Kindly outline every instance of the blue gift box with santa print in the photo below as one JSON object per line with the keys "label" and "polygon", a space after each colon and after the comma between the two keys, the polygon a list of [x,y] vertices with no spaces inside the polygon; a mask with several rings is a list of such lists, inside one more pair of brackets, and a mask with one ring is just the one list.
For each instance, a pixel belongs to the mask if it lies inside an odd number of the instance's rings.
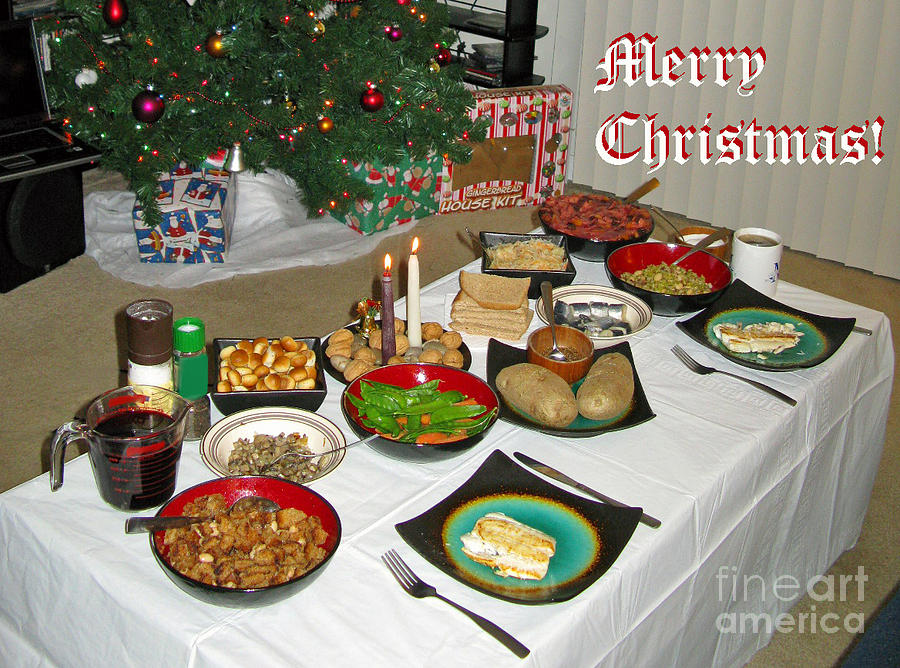
{"label": "blue gift box with santa print", "polygon": [[222,171],[221,166],[206,163],[198,170],[179,164],[169,172],[160,176],[157,196],[162,218],[161,225],[151,227],[144,222],[143,208],[136,204],[133,210],[133,223],[141,262],[154,263],[177,263],[192,264],[224,262],[233,225],[236,197],[235,176]]}

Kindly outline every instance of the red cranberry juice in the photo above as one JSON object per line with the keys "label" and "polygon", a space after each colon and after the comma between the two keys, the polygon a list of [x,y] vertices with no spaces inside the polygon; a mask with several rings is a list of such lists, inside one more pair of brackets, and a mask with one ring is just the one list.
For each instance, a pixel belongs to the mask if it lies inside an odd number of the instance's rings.
{"label": "red cranberry juice", "polygon": [[101,418],[93,430],[102,447],[89,450],[96,480],[102,496],[108,503],[123,510],[139,510],[157,506],[169,499],[174,492],[183,436],[183,425],[171,429],[175,422],[171,416],[151,409],[140,408],[118,412]]}

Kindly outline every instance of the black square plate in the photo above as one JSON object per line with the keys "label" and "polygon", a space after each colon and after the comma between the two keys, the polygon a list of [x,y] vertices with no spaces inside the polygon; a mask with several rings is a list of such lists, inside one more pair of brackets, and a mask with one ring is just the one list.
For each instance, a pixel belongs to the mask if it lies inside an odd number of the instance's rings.
{"label": "black square plate", "polygon": [[[618,344],[594,350],[594,360],[604,354],[618,352],[625,356],[631,364],[634,374],[634,394],[631,404],[622,414],[611,419],[602,421],[592,420],[579,415],[570,425],[562,429],[543,425],[527,414],[514,407],[505,400],[497,389],[496,380],[497,375],[503,368],[527,361],[526,351],[503,343],[495,339],[489,339],[486,374],[488,384],[494,391],[500,400],[500,417],[511,423],[552,435],[567,437],[588,437],[611,431],[632,427],[655,417],[640,383],[628,341],[624,341]],[[576,393],[583,380],[579,380],[571,386]]]}
{"label": "black square plate", "polygon": [[[712,305],[687,320],[677,322],[677,326],[693,339],[738,364],[751,368],[767,371],[787,371],[815,366],[825,361],[840,347],[855,326],[855,318],[839,318],[808,313],[783,304],[759,292],[740,280],[735,280]],[[739,323],[743,326],[764,322],[792,323],[802,335],[798,344],[777,354],[747,353],[731,352],[716,336],[713,329],[716,325],[726,323]]]}
{"label": "black square plate", "polygon": [[[521,604],[542,604],[568,600],[580,594],[610,568],[631,538],[643,509],[617,507],[590,500],[562,489],[525,470],[499,450],[495,450],[466,482],[442,501],[419,516],[396,525],[397,531],[408,544],[437,568],[467,585],[494,597]],[[557,553],[551,558],[547,575],[541,580],[524,580],[496,575],[490,567],[471,560],[462,551],[461,535],[470,532],[477,519],[490,512],[499,512],[555,537]]]}

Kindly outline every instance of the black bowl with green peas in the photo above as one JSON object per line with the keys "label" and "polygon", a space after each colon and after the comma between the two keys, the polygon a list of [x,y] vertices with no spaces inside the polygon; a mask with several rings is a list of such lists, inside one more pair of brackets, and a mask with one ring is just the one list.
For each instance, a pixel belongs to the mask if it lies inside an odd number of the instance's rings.
{"label": "black bowl with green peas", "polygon": [[[689,247],[677,244],[647,241],[631,244],[617,249],[608,256],[605,267],[608,277],[614,287],[637,296],[648,304],[654,314],[665,316],[675,316],[702,310],[719,298],[731,282],[732,275],[728,264],[718,257],[704,251],[698,251],[673,268],[673,262],[690,251]],[[692,288],[691,283],[696,281],[698,285]]]}
{"label": "black bowl with green peas", "polygon": [[447,459],[466,451],[480,441],[498,418],[499,401],[493,390],[481,379],[466,371],[441,365],[420,363],[388,365],[369,371],[347,385],[341,399],[342,410],[352,429],[361,439],[377,431],[381,436],[368,444],[377,452],[396,459],[423,462]]}

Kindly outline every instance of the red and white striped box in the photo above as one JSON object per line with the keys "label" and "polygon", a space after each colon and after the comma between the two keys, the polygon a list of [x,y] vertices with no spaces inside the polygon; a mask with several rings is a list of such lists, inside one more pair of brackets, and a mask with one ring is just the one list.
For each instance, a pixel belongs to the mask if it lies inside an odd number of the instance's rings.
{"label": "red and white striped box", "polygon": [[562,84],[473,91],[477,103],[470,113],[471,118],[488,117],[491,122],[485,141],[474,145],[472,162],[456,165],[445,158],[441,180],[441,198],[439,212],[445,214],[461,211],[485,210],[510,207],[540,205],[548,196],[564,193],[573,100],[572,92]]}

